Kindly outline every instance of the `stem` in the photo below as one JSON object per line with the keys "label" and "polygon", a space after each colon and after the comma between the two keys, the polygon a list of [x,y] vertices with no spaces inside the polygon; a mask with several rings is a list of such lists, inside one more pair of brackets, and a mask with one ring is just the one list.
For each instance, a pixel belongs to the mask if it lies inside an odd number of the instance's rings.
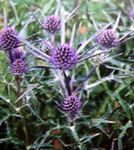
{"label": "stem", "polygon": [[84,82],[88,80],[92,75],[96,69],[97,67],[98,66],[94,66],[87,76],[85,78],[83,81]]}
{"label": "stem", "polygon": [[8,9],[4,7],[3,11],[4,19],[4,27],[7,27],[7,10],[5,9]]}
{"label": "stem", "polygon": [[[25,137],[26,148],[29,144],[29,139],[28,132],[26,124],[27,124],[26,121],[26,116],[22,110],[21,111],[21,108],[19,112],[22,117],[23,115],[22,121],[21,119],[22,123],[22,127]],[[20,83],[22,79],[20,78],[22,77],[17,76],[15,77],[16,87],[16,93],[17,99],[20,97],[21,93]],[[20,104],[21,103],[17,104],[20,105]]]}
{"label": "stem", "polygon": [[20,77],[18,76],[15,77],[16,89],[16,93],[17,99],[19,97],[21,93],[20,92]]}
{"label": "stem", "polygon": [[53,34],[50,35],[50,40],[53,45],[55,41],[55,35]]}
{"label": "stem", "polygon": [[84,86],[85,81],[87,81],[92,75],[95,71],[97,67],[98,66],[94,66],[87,76],[83,79],[81,84],[79,86],[75,91],[77,92],[81,90],[82,90],[82,89]]}
{"label": "stem", "polygon": [[69,97],[72,93],[72,90],[70,85],[70,81],[69,76],[68,78],[65,72],[66,71],[63,71],[64,76],[65,80],[65,84]]}
{"label": "stem", "polygon": [[75,125],[71,126],[70,124],[69,130],[70,129],[74,138],[78,145],[79,150],[82,150],[82,143],[81,143],[75,128]]}

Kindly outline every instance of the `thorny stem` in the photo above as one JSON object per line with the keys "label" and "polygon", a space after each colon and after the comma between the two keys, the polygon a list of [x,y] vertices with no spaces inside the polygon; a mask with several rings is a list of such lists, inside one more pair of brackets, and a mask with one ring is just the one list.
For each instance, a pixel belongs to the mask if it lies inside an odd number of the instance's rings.
{"label": "thorny stem", "polygon": [[37,20],[37,22],[40,26],[40,28],[44,30],[43,24],[41,23],[35,13],[30,9],[28,8],[30,7],[26,7],[32,12],[32,15],[35,20],[36,22]]}
{"label": "thorny stem", "polygon": [[94,19],[90,16],[88,8],[88,4],[87,2],[86,9],[86,14],[87,18],[95,28],[97,32],[99,30],[98,27],[94,21]]}
{"label": "thorny stem", "polygon": [[70,80],[68,76],[66,74],[64,70],[63,73],[64,75],[66,88],[69,96],[72,94],[72,90],[70,84]]}
{"label": "thorny stem", "polygon": [[[25,136],[26,147],[29,145],[29,139],[27,127],[26,125],[26,121],[25,117],[26,117],[23,111],[21,109],[19,112],[22,117],[23,115],[22,122],[22,128],[24,132]],[[16,94],[17,98],[19,98],[21,94],[20,83],[22,79],[20,78],[22,77],[17,76],[15,77],[16,87]],[[27,149],[28,148],[26,148],[26,149]]]}
{"label": "thorny stem", "polygon": [[7,17],[6,8],[3,9],[4,19],[4,27],[8,26],[7,25]]}
{"label": "thorny stem", "polygon": [[54,44],[55,39],[55,35],[53,33],[51,36],[50,34],[50,39],[52,44]]}
{"label": "thorny stem", "polygon": [[84,82],[88,80],[92,75],[96,69],[97,67],[98,66],[94,66],[87,76],[85,78],[83,81]]}
{"label": "thorny stem", "polygon": [[82,82],[79,86],[75,91],[77,92],[81,90],[83,88],[85,81],[87,81],[92,75],[95,71],[97,67],[98,66],[94,66],[90,72],[88,74],[82,81]]}
{"label": "thorny stem", "polygon": [[15,77],[16,90],[16,93],[17,99],[20,95],[20,77],[18,76]]}
{"label": "thorny stem", "polygon": [[101,53],[87,55],[89,53],[86,54],[87,56],[82,59],[78,59],[80,60],[77,62],[81,62],[89,59],[90,58],[94,57],[101,54],[106,54],[110,51],[108,50],[104,51],[106,52],[99,52]]}
{"label": "thorny stem", "polygon": [[33,66],[28,68],[27,67],[26,72],[33,71],[35,69],[57,69],[52,67],[46,66]]}
{"label": "thorny stem", "polygon": [[79,150],[82,150],[82,143],[81,143],[76,130],[75,127],[75,123],[72,127],[70,124],[69,129],[71,130],[73,137],[77,143],[78,145]]}

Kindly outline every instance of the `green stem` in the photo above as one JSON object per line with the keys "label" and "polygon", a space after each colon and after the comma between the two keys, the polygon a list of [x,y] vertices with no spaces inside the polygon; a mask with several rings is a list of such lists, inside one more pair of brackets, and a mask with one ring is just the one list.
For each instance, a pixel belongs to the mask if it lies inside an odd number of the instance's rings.
{"label": "green stem", "polygon": [[78,145],[79,150],[82,150],[82,143],[81,143],[75,128],[75,125],[71,126],[70,124],[70,129],[72,133],[73,137],[77,143]]}
{"label": "green stem", "polygon": [[70,80],[68,76],[66,75],[65,71],[63,71],[65,82],[66,88],[69,96],[70,95],[72,94],[72,90],[70,84]]}
{"label": "green stem", "polygon": [[[27,127],[26,123],[27,125],[26,120],[26,116],[22,109],[20,109],[19,114],[24,117],[22,118],[21,122],[22,120],[22,127],[25,137],[26,148],[24,149],[27,149],[27,147],[30,143],[29,144],[29,139]],[[22,79],[18,76],[15,77],[16,87],[16,93],[17,99],[20,97],[21,93],[20,83]],[[20,107],[20,102],[19,105]],[[20,101],[21,103],[21,100]]]}

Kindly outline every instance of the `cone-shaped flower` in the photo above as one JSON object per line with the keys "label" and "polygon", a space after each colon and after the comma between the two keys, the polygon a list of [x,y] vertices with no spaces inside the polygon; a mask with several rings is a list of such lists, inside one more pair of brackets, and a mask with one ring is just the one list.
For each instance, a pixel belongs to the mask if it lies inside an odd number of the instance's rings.
{"label": "cone-shaped flower", "polygon": [[61,104],[63,111],[64,111],[68,113],[69,117],[69,119],[74,120],[74,119],[79,111],[80,111],[81,107],[81,102],[79,98],[73,95],[66,97],[63,101],[62,106]]}
{"label": "cone-shaped flower", "polygon": [[65,70],[70,69],[76,65],[77,61],[77,56],[75,50],[68,45],[70,44],[64,44],[60,45],[55,48],[54,47],[51,53],[51,61],[54,67],[58,69]]}
{"label": "cone-shaped flower", "polygon": [[15,49],[12,49],[12,50],[9,55],[10,63],[11,70],[12,74],[20,76],[22,76],[26,70],[26,66],[24,58],[25,57],[25,53],[23,49],[24,48],[19,47]]}
{"label": "cone-shaped flower", "polygon": [[25,63],[23,59],[17,59],[11,64],[10,68],[11,66],[11,70],[12,74],[16,75],[21,76],[24,74],[25,70]]}
{"label": "cone-shaped flower", "polygon": [[54,34],[54,33],[59,31],[61,29],[61,25],[60,20],[57,16],[53,15],[49,16],[48,16],[45,21],[43,25],[44,29],[48,32],[52,34]]}
{"label": "cone-shaped flower", "polygon": [[98,38],[97,39],[98,45],[99,43],[102,47],[109,48],[113,47],[117,45],[117,41],[118,41],[115,33],[113,29],[107,29],[105,30],[99,34]]}
{"label": "cone-shaped flower", "polygon": [[4,27],[0,33],[0,48],[6,50],[10,50],[14,48],[17,48],[19,46],[20,42],[17,37],[18,34],[15,29],[14,29],[10,27],[5,27],[5,29]]}

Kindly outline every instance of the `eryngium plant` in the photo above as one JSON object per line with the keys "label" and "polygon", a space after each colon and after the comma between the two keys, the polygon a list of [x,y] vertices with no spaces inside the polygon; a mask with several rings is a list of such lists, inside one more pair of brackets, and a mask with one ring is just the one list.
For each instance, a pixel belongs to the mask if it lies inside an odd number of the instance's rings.
{"label": "eryngium plant", "polygon": [[[133,131],[133,104],[131,99],[133,95],[132,85],[129,81],[133,79],[133,74],[130,63],[131,57],[128,59],[128,46],[126,41],[133,38],[133,28],[124,28],[123,23],[123,15],[115,4],[108,6],[113,7],[114,11],[104,12],[108,19],[103,16],[106,20],[99,20],[93,15],[98,12],[91,13],[88,7],[92,2],[87,2],[87,8],[85,13],[77,13],[78,9],[82,10],[83,3],[81,3],[72,10],[65,3],[73,3],[71,2],[62,2],[57,0],[57,7],[55,13],[53,10],[53,1],[43,9],[36,6],[26,9],[28,18],[26,21],[22,20],[24,24],[21,35],[16,32],[15,28],[7,27],[2,29],[0,37],[1,42],[0,47],[6,54],[10,68],[10,79],[5,72],[1,80],[5,93],[0,95],[1,101],[0,101],[2,110],[1,117],[1,124],[5,129],[0,136],[2,137],[1,142],[6,141],[7,150],[13,145],[13,148],[19,150],[23,149],[30,150],[52,149],[56,150],[69,149],[75,150],[102,149],[122,149],[127,147],[123,145],[123,141],[133,146],[133,135],[128,138],[130,134],[126,131],[129,129]],[[26,56],[31,65],[27,68]],[[29,30],[33,34],[27,37],[23,36],[29,34]],[[44,10],[49,6],[48,13]],[[127,104],[125,99],[129,99]],[[13,10],[16,8],[14,4]],[[84,24],[82,23],[84,17]],[[128,137],[126,137],[126,132]]]}

